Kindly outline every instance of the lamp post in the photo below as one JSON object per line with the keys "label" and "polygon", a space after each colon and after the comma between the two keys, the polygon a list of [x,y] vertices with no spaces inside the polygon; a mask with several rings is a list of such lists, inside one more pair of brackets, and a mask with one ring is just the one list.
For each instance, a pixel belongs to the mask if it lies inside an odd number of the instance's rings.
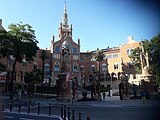
{"label": "lamp post", "polygon": [[24,80],[25,76],[25,71],[27,63],[26,58],[25,60],[25,56],[22,61],[22,68],[23,72],[22,85],[22,90],[24,90],[24,86],[25,82]]}
{"label": "lamp post", "polygon": [[95,70],[96,68],[94,64],[91,66],[91,70],[94,77],[93,76],[92,83],[92,88],[91,92],[92,90],[91,97],[92,99],[94,95],[95,98],[96,94],[96,80],[95,82],[96,74],[95,76],[96,72]]}
{"label": "lamp post", "polygon": [[82,64],[80,67],[80,71],[81,75],[80,73],[82,85],[83,87],[84,77],[84,66]]}
{"label": "lamp post", "polygon": [[123,100],[124,88],[124,82],[123,81],[124,77],[122,73],[120,75],[120,81],[121,79],[119,86],[119,92],[120,100]]}
{"label": "lamp post", "polygon": [[27,63],[25,56],[24,55],[22,62],[22,75],[23,73],[22,80],[22,97],[23,99],[24,92],[25,86],[24,88],[25,84],[25,80],[24,79],[25,75],[25,71]]}
{"label": "lamp post", "polygon": [[11,89],[10,94],[10,99],[13,99],[13,88],[14,84],[13,77],[14,71],[13,66],[15,59],[12,54],[11,56],[10,54],[9,59],[9,63],[12,67],[11,76],[11,87],[10,85]]}
{"label": "lamp post", "polygon": [[69,90],[70,94],[70,98],[69,96],[70,100],[69,99],[71,105],[72,101],[72,97],[73,99],[72,94],[72,81],[73,83],[72,79],[69,80],[69,84],[70,92]]}

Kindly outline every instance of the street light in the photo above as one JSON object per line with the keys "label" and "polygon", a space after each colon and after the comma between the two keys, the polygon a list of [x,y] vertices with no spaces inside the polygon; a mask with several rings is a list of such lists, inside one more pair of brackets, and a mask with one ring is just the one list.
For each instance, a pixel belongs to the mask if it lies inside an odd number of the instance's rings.
{"label": "street light", "polygon": [[24,90],[24,85],[25,81],[24,80],[25,74],[25,70],[27,63],[26,58],[25,60],[25,56],[22,61],[22,68],[23,72],[22,85],[22,90]]}
{"label": "street light", "polygon": [[93,100],[93,94],[95,98],[96,94],[96,83],[95,79],[96,75],[95,77],[96,70],[96,66],[93,64],[92,63],[91,70],[92,72],[94,77],[93,77],[92,81],[92,85],[91,89],[92,88],[91,93],[91,97]]}
{"label": "street light", "polygon": [[14,84],[13,77],[13,71],[14,73],[13,69],[13,65],[15,60],[15,59],[12,54],[11,56],[10,54],[9,59],[9,65],[11,65],[12,66],[11,77],[11,88],[10,95],[10,99],[13,99],[13,88]]}

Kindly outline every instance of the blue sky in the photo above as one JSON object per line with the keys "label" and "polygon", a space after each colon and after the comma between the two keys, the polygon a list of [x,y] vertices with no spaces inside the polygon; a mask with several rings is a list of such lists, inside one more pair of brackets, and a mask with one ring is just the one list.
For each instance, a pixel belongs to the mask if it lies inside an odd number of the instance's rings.
{"label": "blue sky", "polygon": [[[127,36],[134,36],[135,41],[140,41],[143,39],[147,39],[149,40],[156,35],[160,34],[160,5],[158,0],[66,0],[67,4],[67,11],[69,20],[69,24],[72,24],[73,28],[73,40],[77,43],[79,37],[81,41],[81,52],[85,52],[88,50],[95,50],[98,48],[103,49],[108,47],[108,46],[112,47],[117,46],[120,44],[124,44],[127,40]],[[56,41],[58,37],[58,28],[62,19],[63,12],[64,8],[64,0],[0,0],[0,17],[3,21],[2,26],[8,31],[8,25],[12,23],[19,23],[20,21],[31,25],[35,31],[37,39],[39,42],[38,46],[44,49],[50,47],[51,39],[54,34]]]}

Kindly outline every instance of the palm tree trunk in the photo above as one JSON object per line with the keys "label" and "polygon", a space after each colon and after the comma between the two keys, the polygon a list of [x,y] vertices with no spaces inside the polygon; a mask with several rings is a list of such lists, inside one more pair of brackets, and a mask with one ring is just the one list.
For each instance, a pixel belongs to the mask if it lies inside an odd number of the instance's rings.
{"label": "palm tree trunk", "polygon": [[100,100],[100,77],[101,79],[100,72],[100,62],[99,60],[99,65],[98,78],[98,97]]}

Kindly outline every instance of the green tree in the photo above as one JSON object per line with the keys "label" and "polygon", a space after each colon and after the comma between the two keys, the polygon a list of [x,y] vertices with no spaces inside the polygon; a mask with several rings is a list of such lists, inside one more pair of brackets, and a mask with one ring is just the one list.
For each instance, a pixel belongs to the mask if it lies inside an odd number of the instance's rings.
{"label": "green tree", "polygon": [[29,61],[33,59],[33,56],[35,56],[38,49],[39,49],[37,45],[38,41],[36,39],[35,32],[29,24],[24,24],[21,22],[17,24],[13,24],[9,25],[9,31],[4,33],[0,33],[0,54],[8,58],[9,58],[10,55],[13,55],[14,59],[12,66],[11,81],[11,90],[10,99],[13,99],[13,83],[14,85],[13,78],[13,74],[16,69],[16,63],[18,62],[22,62],[22,61],[25,55],[27,61]]}
{"label": "green tree", "polygon": [[[45,75],[44,71],[45,63],[45,59],[47,59],[47,55],[45,50],[42,50],[41,52],[41,56],[40,57],[42,61],[42,66],[43,78],[44,80],[44,73]],[[41,86],[41,91],[43,90],[43,81],[42,79]],[[42,93],[41,93],[41,97],[42,97]]]}
{"label": "green tree", "polygon": [[42,66],[42,70],[44,74],[44,69],[45,59],[47,59],[47,55],[45,50],[42,50],[41,53]]}
{"label": "green tree", "polygon": [[[149,58],[150,69],[149,70],[152,74],[157,85],[160,86],[160,66],[159,68],[160,64],[160,34],[158,34],[158,35],[154,37],[149,41],[150,40],[145,40],[143,41],[144,49],[145,52],[148,52]],[[140,56],[141,48],[137,47],[139,48],[137,48],[133,50],[132,51],[131,55],[129,56],[131,60],[133,65],[135,68],[137,72],[137,73],[141,73],[141,67]]]}
{"label": "green tree", "polygon": [[150,49],[151,53],[151,58],[150,67],[152,74],[153,75],[157,85],[160,86],[160,34],[158,34],[158,35],[152,38],[151,41],[151,51]]}
{"label": "green tree", "polygon": [[25,82],[28,83],[28,92],[30,93],[31,92],[35,92],[30,90],[35,90],[32,88],[36,85],[35,84],[41,83],[43,80],[43,74],[42,70],[38,69],[28,72],[26,72],[25,78]]}
{"label": "green tree", "polygon": [[34,75],[34,79],[36,79],[32,82],[35,84],[43,82],[44,73],[43,72],[41,69],[35,69],[37,70],[33,70]]}
{"label": "green tree", "polygon": [[105,56],[103,53],[103,50],[100,50],[97,48],[96,52],[93,56],[95,60],[99,62],[102,61],[103,61],[103,60]]}
{"label": "green tree", "polygon": [[105,56],[103,52],[103,50],[99,50],[98,47],[95,54],[93,54],[93,60],[94,58],[96,62],[97,61],[99,65],[98,76],[98,84],[97,82],[98,86],[98,98],[100,98],[100,72],[101,60],[102,62]]}
{"label": "green tree", "polygon": [[140,54],[141,49],[142,48],[138,47],[133,50],[132,51],[130,55],[129,54],[129,58],[130,56],[132,67],[133,65],[137,73],[141,73],[141,67]]}

